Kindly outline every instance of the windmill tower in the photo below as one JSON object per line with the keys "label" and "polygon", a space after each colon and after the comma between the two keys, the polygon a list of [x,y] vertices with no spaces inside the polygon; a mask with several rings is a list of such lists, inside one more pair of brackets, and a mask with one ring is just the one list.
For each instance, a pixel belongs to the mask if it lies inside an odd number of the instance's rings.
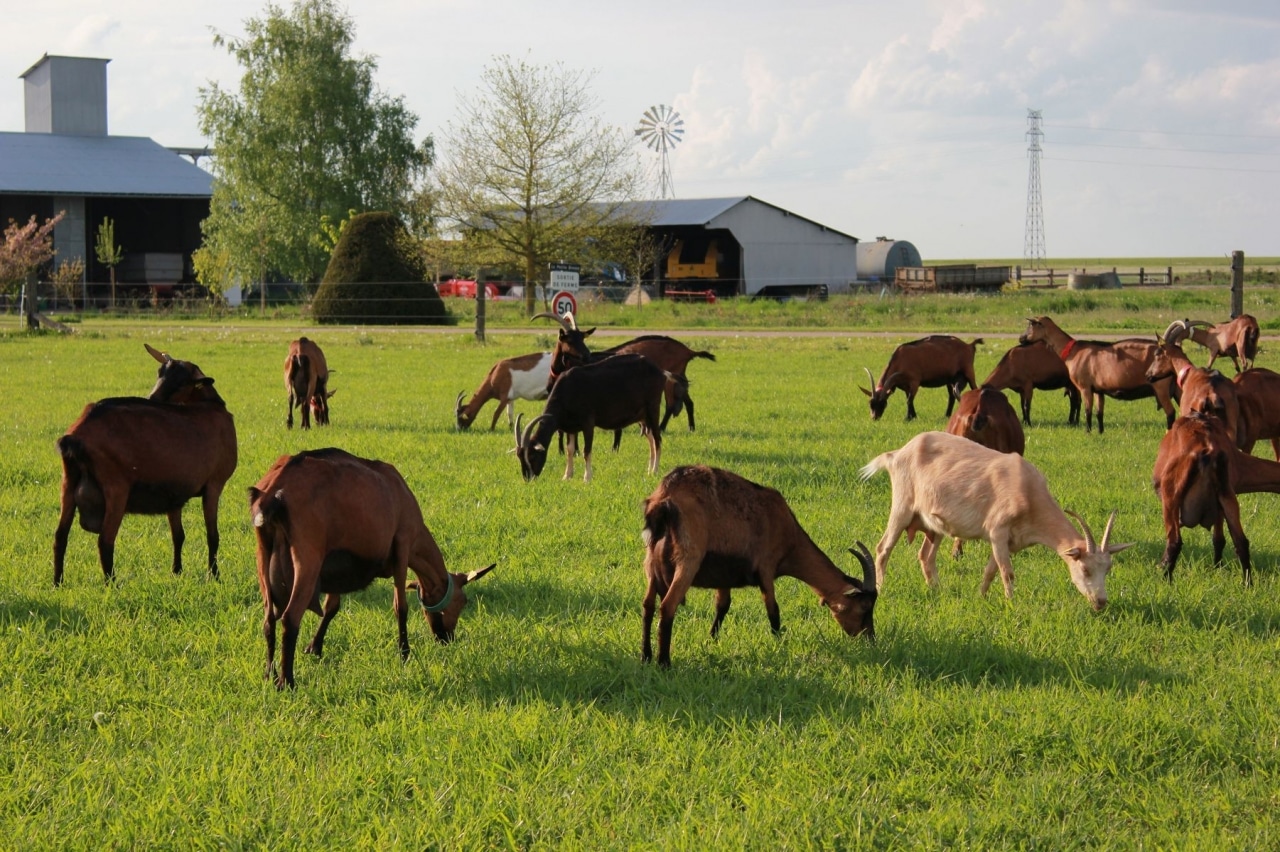
{"label": "windmill tower", "polygon": [[644,113],[635,131],[635,135],[640,137],[648,147],[660,154],[660,198],[665,199],[675,197],[670,168],[669,153],[681,140],[684,133],[683,122],[678,113],[668,105],[661,104],[649,108]]}
{"label": "windmill tower", "polygon": [[1027,114],[1028,128],[1026,135],[1029,141],[1028,153],[1029,159],[1029,170],[1024,238],[1024,263],[1028,268],[1037,269],[1044,265],[1046,257],[1040,175],[1041,140],[1043,136],[1041,125],[1042,111],[1029,109]]}

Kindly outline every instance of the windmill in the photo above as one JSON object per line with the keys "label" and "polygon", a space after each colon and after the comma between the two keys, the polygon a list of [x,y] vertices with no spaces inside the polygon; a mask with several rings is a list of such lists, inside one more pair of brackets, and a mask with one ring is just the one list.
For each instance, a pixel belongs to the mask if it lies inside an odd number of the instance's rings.
{"label": "windmill", "polygon": [[660,197],[664,199],[669,197],[674,198],[674,190],[670,170],[669,153],[681,140],[684,133],[683,122],[678,113],[668,105],[661,104],[649,108],[644,113],[635,132],[649,148],[659,153],[661,158],[660,183]]}

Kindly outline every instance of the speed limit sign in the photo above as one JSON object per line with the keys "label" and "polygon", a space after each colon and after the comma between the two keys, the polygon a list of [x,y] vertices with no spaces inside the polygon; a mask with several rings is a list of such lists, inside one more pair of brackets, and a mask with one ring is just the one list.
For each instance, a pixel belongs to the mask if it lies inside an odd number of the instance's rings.
{"label": "speed limit sign", "polygon": [[554,294],[551,305],[554,312],[557,316],[562,316],[566,313],[572,313],[576,315],[577,311],[576,300],[572,293],[565,291],[559,291]]}

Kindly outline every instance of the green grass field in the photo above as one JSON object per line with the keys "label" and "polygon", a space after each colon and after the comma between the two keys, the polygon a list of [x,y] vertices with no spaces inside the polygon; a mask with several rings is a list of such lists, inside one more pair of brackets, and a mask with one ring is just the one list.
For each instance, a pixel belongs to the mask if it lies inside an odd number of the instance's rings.
{"label": "green grass field", "polygon": [[[772,637],[758,595],[741,590],[718,641],[711,641],[712,594],[695,589],[676,622],[672,671],[640,664],[641,501],[658,483],[643,473],[648,448],[633,429],[616,455],[601,440],[591,484],[561,481],[558,456],[534,484],[521,481],[509,430],[453,432],[452,401],[473,390],[494,360],[545,346],[550,333],[514,319],[480,347],[463,327],[439,335],[389,329],[309,329],[336,370],[330,429],[286,432],[280,362],[297,325],[87,321],[75,337],[1,335],[0,632],[5,690],[0,697],[0,848],[939,848],[1275,848],[1280,841],[1280,609],[1276,583],[1280,530],[1272,495],[1242,497],[1256,581],[1245,590],[1234,558],[1213,569],[1207,531],[1190,531],[1175,585],[1159,576],[1163,533],[1149,475],[1164,421],[1151,402],[1109,403],[1105,436],[1065,427],[1066,399],[1038,393],[1026,456],[1045,471],[1056,497],[1100,528],[1111,508],[1120,510],[1114,540],[1139,543],[1116,558],[1106,612],[1094,615],[1055,555],[1038,547],[1015,556],[1016,599],[976,595],[988,547],[974,543],[959,562],[940,557],[941,591],[928,593],[906,541],[895,552],[877,610],[877,643],[848,639],[806,586],[786,579],[779,586],[784,635]],[[859,482],[857,468],[923,429],[944,428],[942,391],[921,391],[913,424],[896,394],[883,421],[872,423],[856,385],[907,335],[806,337],[702,336],[692,323],[680,338],[718,357],[690,365],[699,431],[674,424],[663,445],[662,470],[690,462],[720,465],[781,490],[812,537],[849,571],[848,545],[879,540],[891,499],[887,477]],[[409,480],[452,571],[499,565],[473,587],[453,645],[439,646],[420,617],[410,622],[411,659],[399,662],[387,582],[347,599],[329,634],[324,661],[300,655],[297,691],[281,693],[263,679],[262,614],[245,493],[279,454],[332,445],[394,463]],[[103,586],[93,535],[73,528],[63,587],[51,587],[51,548],[61,471],[53,443],[90,399],[148,392],[155,374],[143,341],[199,364],[216,382],[237,420],[241,459],[221,505],[222,581],[208,579],[198,506],[187,506],[186,575],[173,577],[165,519],[128,516],[117,545],[115,585]],[[1224,295],[1190,291],[1153,306],[1144,293],[924,300],[876,314],[878,299],[827,307],[861,317],[829,325],[881,329],[1020,332],[1026,313],[1054,313],[1070,331],[1152,333],[1189,307],[1225,317]],[[977,373],[984,377],[1011,341],[992,338],[979,349]],[[1246,306],[1271,328],[1275,292],[1254,290]],[[644,327],[698,318],[680,305]]]}

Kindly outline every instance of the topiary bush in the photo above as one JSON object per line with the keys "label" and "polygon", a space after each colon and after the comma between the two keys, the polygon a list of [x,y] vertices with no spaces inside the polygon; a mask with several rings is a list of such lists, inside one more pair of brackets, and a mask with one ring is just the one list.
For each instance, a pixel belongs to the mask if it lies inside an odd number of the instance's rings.
{"label": "topiary bush", "polygon": [[344,225],[312,304],[313,317],[320,323],[399,324],[452,324],[454,320],[434,286],[426,280],[425,271],[407,245],[408,236],[399,220],[388,212],[376,211],[355,215]]}

